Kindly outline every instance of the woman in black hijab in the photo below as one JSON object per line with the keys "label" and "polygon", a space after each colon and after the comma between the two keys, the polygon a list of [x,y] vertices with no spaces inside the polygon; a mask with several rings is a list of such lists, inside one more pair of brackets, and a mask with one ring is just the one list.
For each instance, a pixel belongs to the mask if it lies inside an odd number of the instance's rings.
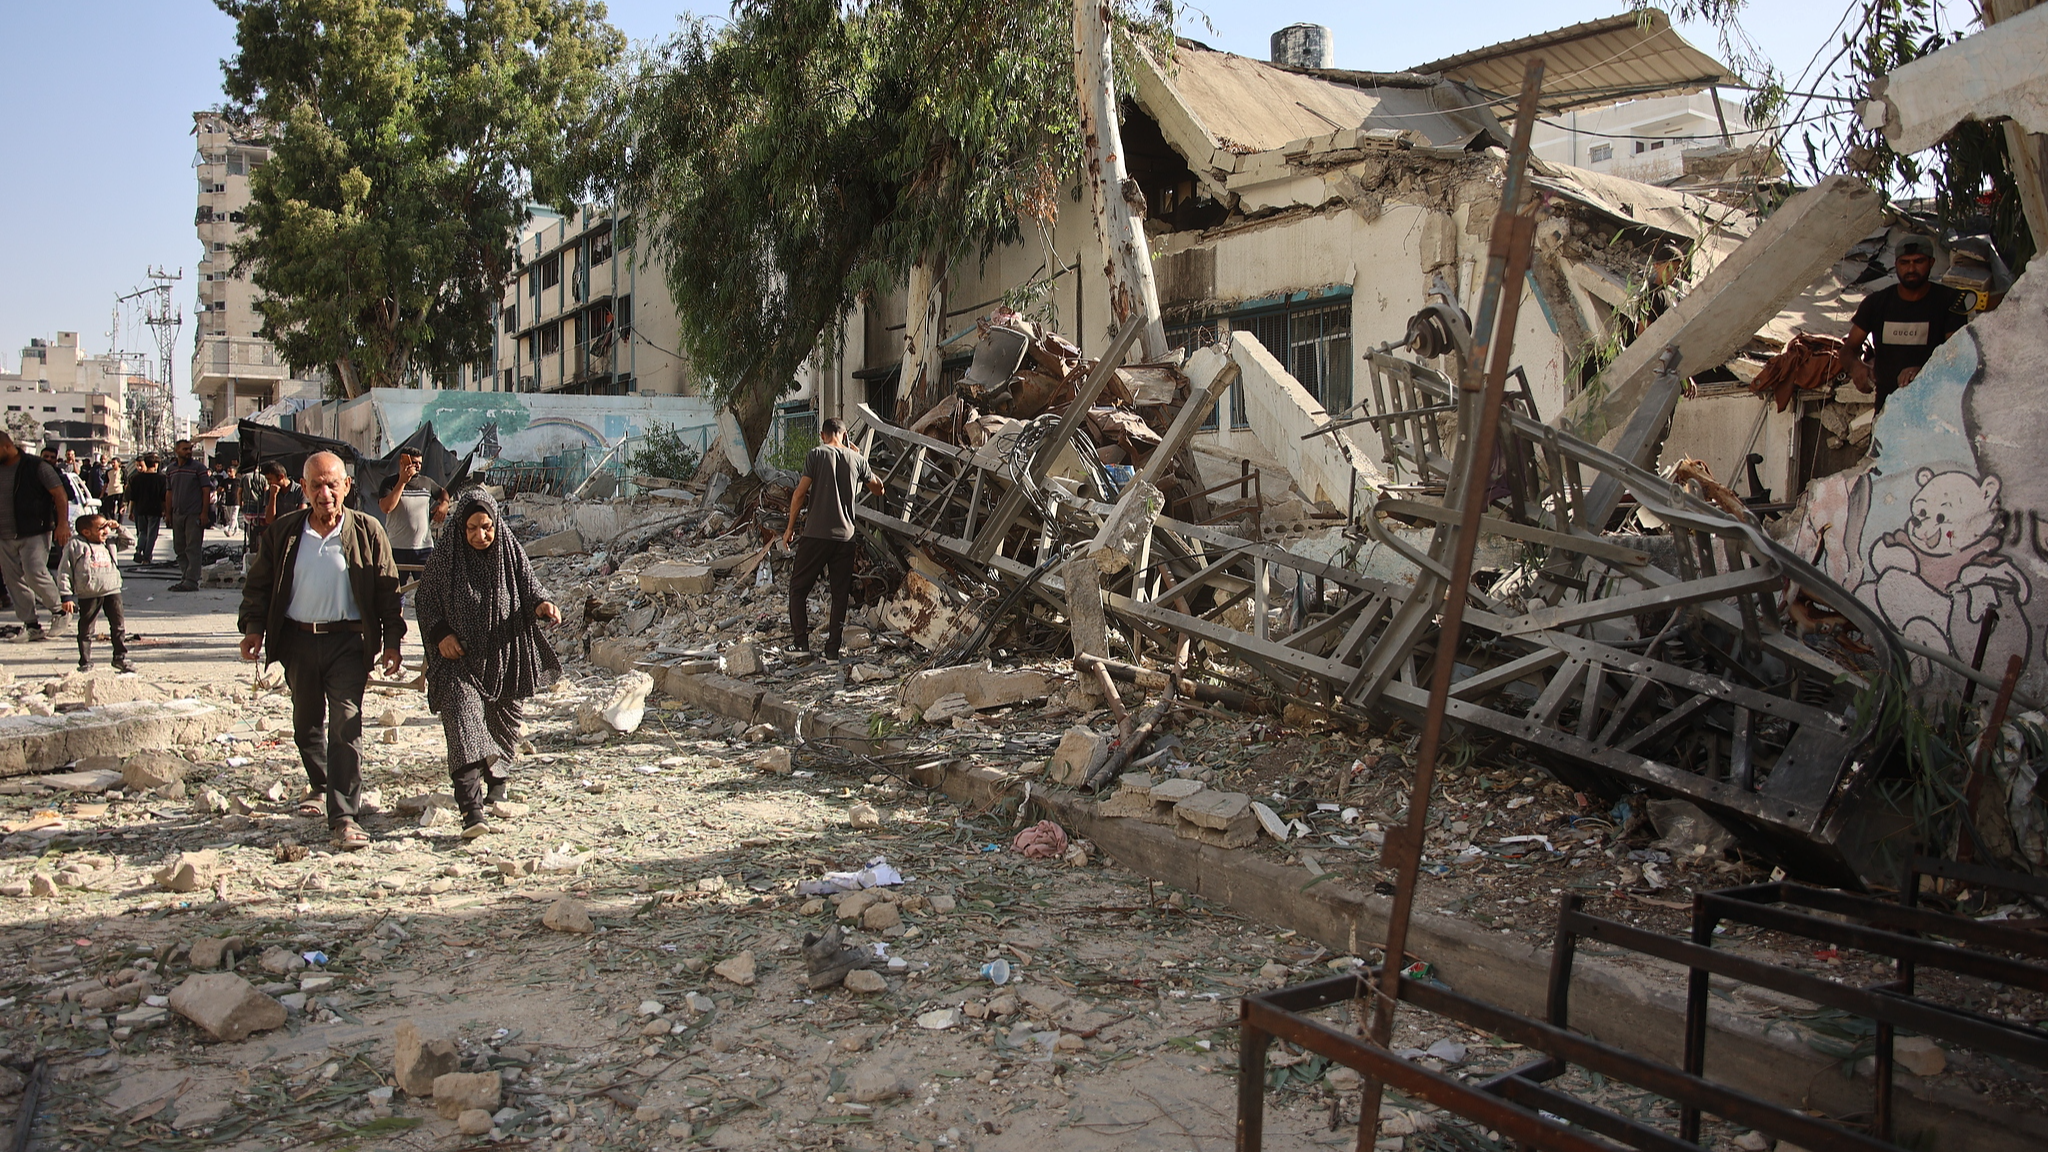
{"label": "woman in black hijab", "polygon": [[427,695],[430,709],[442,717],[448,748],[448,764],[467,839],[487,832],[482,807],[506,799],[507,772],[520,736],[521,701],[550,687],[561,673],[557,657],[539,630],[539,622],[560,623],[560,614],[538,582],[523,548],[506,528],[496,500],[480,487],[472,487],[460,495],[425,566],[415,606],[427,653]]}

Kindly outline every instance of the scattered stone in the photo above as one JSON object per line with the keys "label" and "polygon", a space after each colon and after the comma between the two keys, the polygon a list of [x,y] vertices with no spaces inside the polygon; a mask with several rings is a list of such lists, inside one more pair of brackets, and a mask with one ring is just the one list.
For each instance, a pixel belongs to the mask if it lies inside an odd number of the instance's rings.
{"label": "scattered stone", "polygon": [[590,550],[577,529],[571,528],[527,543],[523,546],[528,556],[534,558],[555,558],[585,554]]}
{"label": "scattered stone", "polygon": [[81,761],[78,770],[33,778],[35,783],[54,790],[92,794],[101,793],[124,786],[125,775],[117,768],[112,769],[104,768],[85,769],[84,765],[89,762],[112,761],[113,757],[94,757],[87,761]]}
{"label": "scattered stone", "polygon": [[210,973],[190,976],[169,995],[168,1008],[189,1020],[216,1041],[237,1042],[254,1032],[277,1028],[285,1023],[287,1013],[282,1004],[259,991],[245,979],[232,973]]}
{"label": "scattered stone", "polygon": [[871,805],[864,802],[857,802],[849,807],[847,816],[849,827],[858,830],[871,830],[880,828],[881,822],[879,812]]}
{"label": "scattered stone", "polygon": [[658,1017],[644,1023],[640,1030],[641,1035],[648,1037],[657,1037],[669,1034],[671,1027],[667,1020]]}
{"label": "scattered stone", "polygon": [[922,720],[927,723],[945,723],[957,717],[974,715],[975,710],[964,694],[955,693],[939,698],[922,710]]}
{"label": "scattered stone", "polygon": [[274,946],[265,950],[259,959],[259,966],[266,972],[278,975],[284,975],[305,968],[308,964],[300,954],[281,947]]}
{"label": "scattered stone", "polygon": [[891,1066],[874,1061],[857,1069],[846,1079],[845,1098],[858,1103],[875,1103],[907,1094],[901,1075]]}
{"label": "scattered stone", "polygon": [[636,1014],[645,1017],[660,1016],[666,1009],[665,1005],[655,999],[644,1000],[637,1006]]}
{"label": "scattered stone", "polygon": [[153,874],[155,882],[165,890],[180,893],[195,891],[212,885],[218,865],[218,854],[210,849],[206,851],[181,853],[177,858]]}
{"label": "scattered stone", "polygon": [[1247,794],[1232,792],[1204,791],[1175,803],[1175,833],[1180,836],[1225,848],[1245,847],[1256,841],[1260,827]]}
{"label": "scattered stone", "polygon": [[131,756],[122,766],[123,788],[131,792],[147,792],[181,783],[194,765],[183,758],[163,751],[144,751]]}
{"label": "scattered stone", "polygon": [[1894,1038],[1894,1058],[1898,1064],[1917,1076],[1930,1077],[1940,1074],[1945,1070],[1947,1062],[1945,1051],[1932,1039],[1924,1036]]}
{"label": "scattered stone", "polygon": [[926,1012],[915,1018],[918,1027],[930,1030],[946,1030],[957,1026],[963,1018],[963,1013],[957,1008],[946,1008]]}
{"label": "scattered stone", "polygon": [[706,1015],[715,1010],[716,1004],[710,997],[697,992],[690,992],[685,995],[685,1004],[689,1011],[698,1015]]}
{"label": "scattered stone", "polygon": [[554,931],[573,933],[589,933],[594,931],[594,924],[584,904],[573,897],[562,896],[549,906],[542,916],[542,926]]}
{"label": "scattered stone", "polygon": [[646,701],[654,686],[653,677],[646,672],[632,671],[619,677],[610,696],[601,708],[600,713],[605,723],[613,730],[622,734],[637,731],[644,719]]}
{"label": "scattered stone", "polygon": [[281,995],[277,997],[279,1003],[283,1005],[289,1014],[300,1014],[304,1012],[310,999],[307,994],[300,992]]}
{"label": "scattered stone", "polygon": [[737,677],[757,675],[762,669],[762,664],[755,644],[751,641],[741,641],[731,645],[722,655],[721,662],[726,675]]}
{"label": "scattered stone", "polygon": [[955,695],[963,697],[968,711],[985,710],[1044,698],[1051,690],[1052,682],[1045,674],[1028,670],[996,671],[987,663],[976,665],[960,665],[917,672],[905,679],[900,690],[901,702],[930,716],[930,709],[941,699]]}
{"label": "scattered stone", "polygon": [[986,1009],[990,1017],[1007,1017],[1015,1014],[1019,1008],[1018,998],[1014,994],[1004,993],[991,999],[987,1002]]}
{"label": "scattered stone", "polygon": [[[203,1128],[217,1123],[232,1113],[233,1109],[232,1101],[223,1098],[189,1102],[181,1101],[175,1119],[170,1126],[175,1130],[181,1132]],[[236,568],[235,582],[239,583],[239,567],[232,561],[222,561]]]}
{"label": "scattered stone", "polygon": [[43,898],[56,896],[58,891],[57,886],[53,878],[45,873],[38,872],[32,875],[28,883],[28,894],[33,897]]}
{"label": "scattered stone", "polygon": [[897,904],[884,902],[871,905],[862,913],[861,922],[863,928],[872,932],[878,932],[899,926],[902,922],[901,910]]}
{"label": "scattered stone", "polygon": [[1110,754],[1110,738],[1084,726],[1074,726],[1067,730],[1047,765],[1048,778],[1054,783],[1067,786],[1079,786],[1096,767],[1106,763]]}
{"label": "scattered stone", "polygon": [[642,591],[683,595],[703,595],[711,592],[715,585],[715,575],[709,567],[668,562],[651,565],[638,573],[639,586]]}
{"label": "scattered stone", "polygon": [[490,1111],[483,1109],[467,1109],[460,1112],[456,1119],[458,1130],[462,1135],[475,1136],[487,1135],[495,1125]]}
{"label": "scattered stone", "polygon": [[751,986],[756,980],[756,964],[754,954],[750,951],[744,951],[713,966],[712,971],[719,976],[739,986]]}
{"label": "scattered stone", "polygon": [[1269,962],[1261,967],[1258,974],[1261,980],[1276,984],[1284,984],[1289,977],[1290,971],[1286,965],[1275,962]]}
{"label": "scattered stone", "polygon": [[495,1071],[480,1073],[450,1072],[436,1077],[431,1084],[431,1094],[434,1098],[436,1111],[443,1119],[455,1120],[467,1111],[480,1110],[488,1121],[489,1114],[499,1107],[502,1096],[501,1074]]}
{"label": "scattered stone", "polygon": [[509,801],[490,802],[486,807],[487,814],[493,817],[501,819],[516,819],[526,817],[531,811],[530,805],[525,803]]}
{"label": "scattered stone", "polygon": [[643,1104],[635,1109],[634,1116],[635,1122],[648,1123],[660,1122],[666,1118],[666,1111],[657,1105]]}
{"label": "scattered stone", "polygon": [[100,989],[80,996],[80,1005],[87,1011],[103,1013],[119,1007],[128,1007],[140,1003],[146,990],[144,985],[139,983],[128,983],[116,987]]}
{"label": "scattered stone", "polygon": [[873,994],[885,992],[888,988],[885,979],[878,973],[865,969],[856,969],[846,973],[843,979],[843,985],[848,991],[863,994]]}
{"label": "scattered stone", "polygon": [[793,768],[792,753],[788,747],[776,747],[755,756],[754,763],[757,769],[774,774],[787,775],[791,773]]}

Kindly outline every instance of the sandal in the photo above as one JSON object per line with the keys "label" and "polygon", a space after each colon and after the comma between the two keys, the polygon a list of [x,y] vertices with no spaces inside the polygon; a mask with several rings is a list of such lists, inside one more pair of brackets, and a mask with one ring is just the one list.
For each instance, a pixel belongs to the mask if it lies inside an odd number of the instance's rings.
{"label": "sandal", "polygon": [[302,818],[319,818],[325,815],[325,806],[319,799],[307,798],[300,801],[297,806],[296,815]]}
{"label": "sandal", "polygon": [[333,845],[343,851],[357,851],[368,847],[371,841],[368,836],[352,819],[344,818],[333,825]]}

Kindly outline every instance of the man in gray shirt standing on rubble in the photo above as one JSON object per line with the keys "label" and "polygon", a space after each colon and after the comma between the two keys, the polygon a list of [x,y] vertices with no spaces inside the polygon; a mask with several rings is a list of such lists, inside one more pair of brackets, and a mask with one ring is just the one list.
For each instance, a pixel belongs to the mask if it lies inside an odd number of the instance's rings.
{"label": "man in gray shirt standing on rubble", "polygon": [[789,603],[794,652],[809,652],[808,596],[821,574],[830,568],[830,611],[824,653],[829,660],[839,658],[844,618],[852,587],[853,567],[858,548],[855,533],[856,483],[863,484],[872,495],[879,496],[885,491],[863,454],[844,445],[845,424],[838,418],[827,418],[821,425],[819,445],[812,449],[792,497],[783,542],[786,547],[796,538],[798,518],[811,500],[809,515],[805,518],[801,541],[796,544]]}
{"label": "man in gray shirt standing on rubble", "polygon": [[25,627],[18,639],[39,642],[46,637],[38,615],[38,600],[58,613],[61,601],[47,563],[53,543],[60,548],[71,539],[69,495],[56,469],[46,462],[21,451],[9,434],[0,430],[0,576],[6,582],[17,616]]}

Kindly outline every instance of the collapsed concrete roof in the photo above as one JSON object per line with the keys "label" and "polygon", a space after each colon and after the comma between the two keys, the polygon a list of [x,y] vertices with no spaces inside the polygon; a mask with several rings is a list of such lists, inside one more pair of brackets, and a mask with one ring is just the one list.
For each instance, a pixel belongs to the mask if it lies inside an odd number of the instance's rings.
{"label": "collapsed concrete roof", "polygon": [[1735,81],[1724,65],[1684,40],[1661,10],[1650,8],[1493,45],[1417,66],[1414,72],[1441,76],[1464,83],[1506,106],[1517,98],[1527,62],[1540,56],[1546,63],[1542,108],[1551,112],[1607,104],[1645,96],[1681,94]]}

